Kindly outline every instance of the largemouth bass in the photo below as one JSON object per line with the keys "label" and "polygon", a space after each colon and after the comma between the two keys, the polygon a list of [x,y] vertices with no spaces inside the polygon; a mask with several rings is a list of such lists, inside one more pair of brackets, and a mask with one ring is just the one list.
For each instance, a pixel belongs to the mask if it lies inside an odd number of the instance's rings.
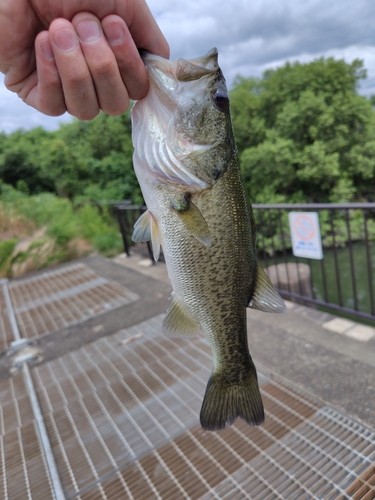
{"label": "largemouth bass", "polygon": [[228,93],[223,75],[218,65],[218,54],[215,48],[202,57],[191,60],[170,61],[147,53],[143,55],[150,83],[148,95],[136,103],[132,110],[134,155],[134,167],[148,209],[134,225],[133,241],[152,241],[154,256],[157,261],[162,246],[168,273],[173,287],[172,301],[163,323],[164,330],[170,335],[185,336],[195,335],[201,326],[207,337],[213,350],[214,368],[207,385],[199,420],[203,428],[209,430],[218,430],[231,425],[238,416],[253,426],[264,422],[264,411],[258,384],[256,370],[248,349],[246,315],[246,306],[269,312],[283,312],[286,306],[257,262],[255,227],[251,206],[247,201],[241,176],[230,116]]}

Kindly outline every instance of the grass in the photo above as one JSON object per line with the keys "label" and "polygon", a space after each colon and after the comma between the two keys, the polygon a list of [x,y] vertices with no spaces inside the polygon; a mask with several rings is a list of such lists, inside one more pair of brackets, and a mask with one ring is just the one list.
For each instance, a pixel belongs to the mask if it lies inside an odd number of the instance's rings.
{"label": "grass", "polygon": [[17,241],[16,239],[12,239],[10,240],[6,240],[0,241],[0,273],[8,268],[9,264],[11,260],[14,249],[16,245]]}
{"label": "grass", "polygon": [[98,252],[107,256],[112,256],[122,251],[122,242],[117,223],[105,210],[102,216],[97,208],[88,204],[77,208],[67,199],[60,198],[49,193],[43,193],[32,196],[27,196],[13,189],[9,189],[0,196],[0,277],[14,277],[44,267],[73,259],[89,253]]}

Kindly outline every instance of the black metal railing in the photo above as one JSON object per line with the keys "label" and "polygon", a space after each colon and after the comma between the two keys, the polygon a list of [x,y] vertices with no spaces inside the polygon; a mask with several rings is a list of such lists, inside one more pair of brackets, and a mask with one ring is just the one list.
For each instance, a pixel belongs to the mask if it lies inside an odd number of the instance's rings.
{"label": "black metal railing", "polygon": [[[375,203],[350,203],[348,204],[304,204],[254,205],[253,209],[257,225],[258,245],[258,257],[283,297],[309,305],[323,307],[375,322]],[[291,249],[291,239],[289,223],[289,212],[318,212],[324,259],[316,260],[294,256]]]}
{"label": "black metal railing", "polygon": [[[322,307],[371,321],[375,321],[375,203],[350,203],[346,204],[287,204],[269,205],[257,204],[253,206],[257,229],[257,238],[258,258],[283,297],[287,299],[315,307]],[[289,212],[318,212],[324,259],[318,260],[293,256],[289,222]],[[134,224],[140,215],[146,210],[145,206],[117,205],[116,211],[126,253],[130,255],[130,249],[152,258],[152,250],[150,244],[132,242],[131,237]]]}

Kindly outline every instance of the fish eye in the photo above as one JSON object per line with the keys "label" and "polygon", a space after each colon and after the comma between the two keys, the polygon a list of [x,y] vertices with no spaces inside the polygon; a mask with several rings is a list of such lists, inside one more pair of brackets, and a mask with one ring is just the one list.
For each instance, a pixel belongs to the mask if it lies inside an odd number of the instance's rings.
{"label": "fish eye", "polygon": [[228,107],[229,103],[229,99],[228,94],[224,89],[216,89],[212,94],[212,99],[215,106],[219,111],[226,111]]}

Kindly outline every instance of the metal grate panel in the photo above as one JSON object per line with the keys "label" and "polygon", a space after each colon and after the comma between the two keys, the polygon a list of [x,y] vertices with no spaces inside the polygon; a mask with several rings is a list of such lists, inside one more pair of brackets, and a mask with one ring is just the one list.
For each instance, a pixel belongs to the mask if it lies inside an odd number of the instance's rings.
{"label": "metal grate panel", "polygon": [[362,486],[368,495],[356,498],[373,498],[375,494],[369,467],[375,462],[375,434],[347,417],[268,377],[260,377],[262,395],[266,410],[266,423],[258,428],[253,428],[239,420],[229,429],[216,433],[204,432],[197,422],[206,383],[212,367],[210,348],[202,337],[189,340],[167,338],[161,334],[162,315],[100,340],[34,369],[33,373],[52,445],[67,499],[117,499],[242,498],[250,497],[257,499],[351,498],[351,488],[358,492]]}
{"label": "metal grate panel", "polygon": [[375,463],[370,465],[368,469],[356,480],[349,487],[346,492],[354,500],[373,500],[375,497]]}
{"label": "metal grate panel", "polygon": [[[286,437],[272,445],[263,456],[258,457],[233,475],[233,478],[251,498],[260,499],[268,498],[265,489],[269,492],[270,498],[294,498],[325,499],[352,498],[351,493],[353,481],[364,486],[365,481],[355,480],[375,461],[375,434],[334,410],[327,407],[320,410],[310,419],[288,433]],[[215,489],[215,494],[207,495],[204,499],[215,498],[232,499],[234,493],[240,493],[239,487],[228,489],[227,480]],[[258,492],[253,486],[258,482],[260,487]],[[375,498],[375,491],[373,487],[371,498]],[[274,415],[269,415],[273,420],[278,418]]]}
{"label": "metal grate panel", "polygon": [[10,343],[14,340],[8,314],[7,307],[3,290],[3,286],[0,286],[0,352],[5,351],[8,347]]}
{"label": "metal grate panel", "polygon": [[0,498],[6,500],[27,499],[49,500],[54,497],[49,478],[36,424],[33,415],[22,373],[8,380],[0,382]]}
{"label": "metal grate panel", "polygon": [[51,332],[85,320],[107,311],[130,303],[138,299],[137,295],[115,282],[98,275],[86,265],[78,263],[53,271],[47,272],[37,276],[14,281],[9,284],[9,290],[21,336],[25,338],[31,338]]}
{"label": "metal grate panel", "polygon": [[[81,490],[100,478],[148,453],[154,448],[160,446],[189,427],[196,423],[205,384],[203,380],[208,372],[204,367],[194,373],[177,361],[181,354],[176,343],[164,338],[159,340],[147,335],[132,343],[123,345],[122,341],[141,332],[137,327],[102,339],[34,370],[34,377],[52,443],[68,494]],[[180,377],[184,377],[185,385],[181,386]],[[144,324],[142,329],[145,333],[149,325]],[[172,371],[175,365],[177,374]]]}

